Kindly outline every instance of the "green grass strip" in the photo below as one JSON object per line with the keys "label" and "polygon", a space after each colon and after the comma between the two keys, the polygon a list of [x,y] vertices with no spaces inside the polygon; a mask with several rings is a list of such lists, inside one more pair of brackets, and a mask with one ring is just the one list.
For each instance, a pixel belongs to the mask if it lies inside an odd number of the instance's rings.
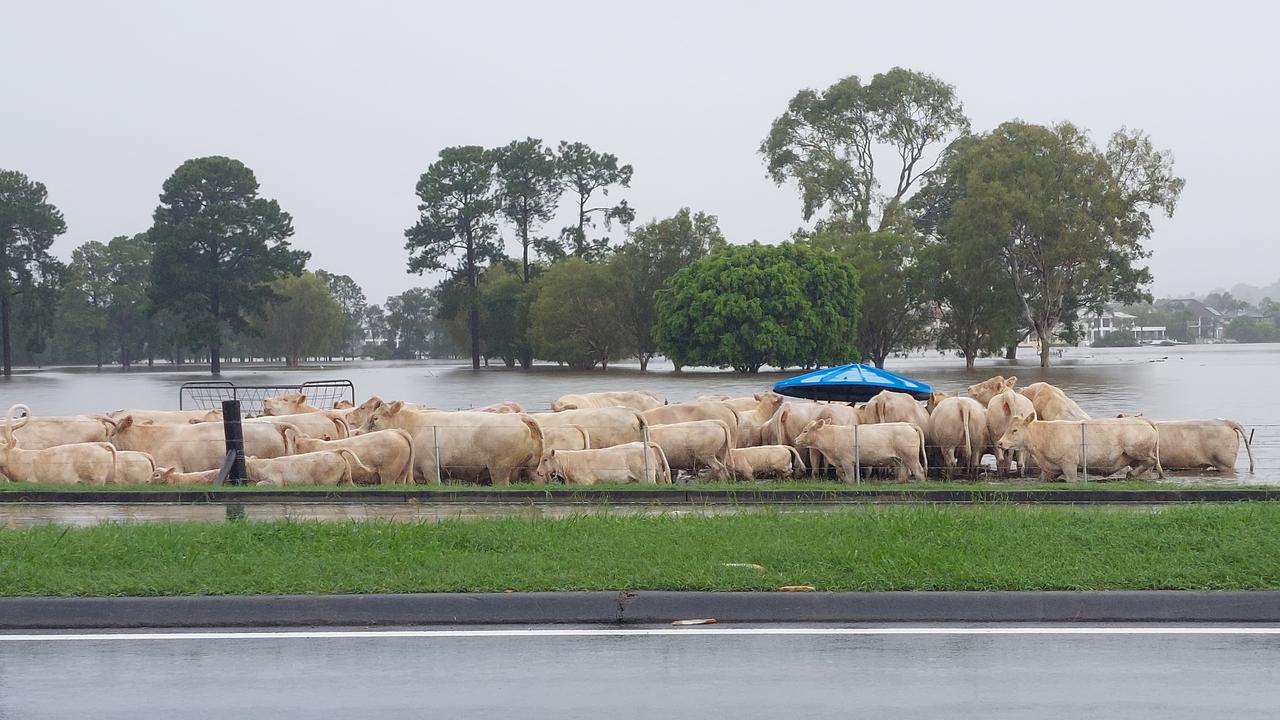
{"label": "green grass strip", "polygon": [[[809,584],[823,590],[1280,589],[1280,505],[1252,504],[1166,507],[1152,510],[1018,507],[887,507],[813,514],[767,511],[699,518],[584,516],[561,520],[496,519],[407,524],[384,522],[234,522],[222,524],[107,525],[76,529],[53,527],[0,531],[0,595],[133,596],[289,593],[371,593],[452,591],[665,589],[670,590],[774,590],[786,584]],[[729,566],[725,563],[757,563],[765,570]]]}

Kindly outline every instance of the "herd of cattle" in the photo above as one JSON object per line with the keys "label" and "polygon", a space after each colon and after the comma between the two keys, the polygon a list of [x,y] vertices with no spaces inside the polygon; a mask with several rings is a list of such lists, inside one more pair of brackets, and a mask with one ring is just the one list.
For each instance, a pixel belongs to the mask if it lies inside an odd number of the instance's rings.
{"label": "herd of cattle", "polygon": [[[1163,476],[1164,469],[1212,469],[1231,474],[1243,439],[1253,469],[1252,453],[1242,426],[1229,420],[1151,421],[1138,415],[1093,420],[1061,390],[1043,382],[1016,389],[1017,379],[997,376],[957,393],[935,393],[927,403],[888,390],[859,405],[788,400],[771,392],[745,397],[703,396],[693,401],[670,403],[652,393],[633,391],[574,394],[556,399],[550,412],[528,412],[512,401],[474,410],[448,411],[374,397],[358,406],[342,402],[331,408],[314,408],[300,392],[266,399],[261,416],[242,422],[248,479],[269,485],[326,485],[457,481],[501,485],[557,479],[572,484],[621,483],[670,483],[677,472],[708,473],[717,481],[833,471],[842,482],[855,482],[867,471],[890,469],[898,480],[925,480],[931,459],[947,473],[976,473],[986,453],[993,454],[1000,475],[1038,468],[1042,479],[1075,481],[1079,469],[1096,474],[1126,472],[1136,477]],[[224,463],[226,443],[219,411],[119,410],[105,415],[33,416],[24,405],[10,407],[0,440],[0,473],[8,480],[56,484],[212,484]]]}

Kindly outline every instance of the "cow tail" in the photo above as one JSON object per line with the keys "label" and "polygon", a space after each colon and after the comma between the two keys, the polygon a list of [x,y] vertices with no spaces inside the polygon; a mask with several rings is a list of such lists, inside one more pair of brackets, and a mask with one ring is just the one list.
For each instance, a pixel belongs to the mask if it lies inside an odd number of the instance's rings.
{"label": "cow tail", "polygon": [[646,444],[646,448],[645,452],[648,452],[648,446],[656,449],[658,457],[660,461],[660,469],[664,484],[672,484],[672,478],[669,463],[661,446],[651,442]]}
{"label": "cow tail", "polygon": [[402,474],[396,481],[406,485],[414,485],[415,457],[415,444],[412,436],[406,431],[399,429],[393,429],[393,431],[399,434],[405,441],[409,448],[409,454],[407,463]]}
{"label": "cow tail", "polygon": [[648,423],[642,412],[633,409],[632,411],[637,421],[640,434],[640,439],[642,442],[647,440],[648,436]]}
{"label": "cow tail", "polygon": [[575,425],[579,432],[583,443],[583,449],[591,449],[591,443],[589,431],[585,426]]}
{"label": "cow tail", "polygon": [[967,462],[974,463],[973,458],[974,452],[971,442],[971,437],[969,429],[970,413],[970,409],[967,403],[961,401],[960,406],[960,412],[964,430],[963,434],[966,452],[968,456]]}
{"label": "cow tail", "polygon": [[109,443],[97,443],[105,448],[110,452],[112,460],[110,470],[106,479],[105,484],[115,484],[115,478],[117,471],[117,452],[115,447]]}
{"label": "cow tail", "polygon": [[912,427],[914,427],[917,433],[920,443],[920,461],[927,480],[929,469],[925,441],[925,436],[923,431],[916,423],[911,423]]}
{"label": "cow tail", "polygon": [[344,475],[344,481],[350,484],[354,484],[352,476],[352,463],[363,472],[368,473],[373,472],[370,468],[363,464],[359,456],[350,449],[343,447],[335,450],[346,459],[347,469]]}
{"label": "cow tail", "polygon": [[291,455],[296,454],[297,446],[297,437],[299,433],[295,426],[285,423],[272,423],[273,426],[277,428],[281,435],[284,447],[284,455]]}
{"label": "cow tail", "polygon": [[117,423],[114,419],[104,415],[94,415],[93,418],[102,424],[104,428],[106,438],[110,438],[115,430]]}
{"label": "cow tail", "polygon": [[1254,459],[1252,452],[1249,438],[1244,429],[1240,424],[1233,420],[1221,420],[1229,425],[1233,430],[1239,434],[1245,446],[1249,460],[1249,464],[1250,473],[1254,473]]}
{"label": "cow tail", "polygon": [[336,431],[339,438],[347,438],[351,437],[349,424],[343,418],[329,414],[328,416],[335,426]]}
{"label": "cow tail", "polygon": [[799,473],[804,473],[808,471],[798,451],[795,447],[788,445],[784,446],[789,450],[792,457],[794,470]]}
{"label": "cow tail", "polygon": [[731,451],[734,447],[734,439],[727,426],[722,421],[718,421],[725,431],[725,445],[722,453],[717,453],[717,458],[723,463],[727,465],[732,464]]}
{"label": "cow tail", "polygon": [[540,459],[545,447],[545,442],[543,433],[541,428],[533,418],[527,414],[521,413],[517,415],[521,420],[529,429],[533,440],[537,443],[538,449],[537,455]]}

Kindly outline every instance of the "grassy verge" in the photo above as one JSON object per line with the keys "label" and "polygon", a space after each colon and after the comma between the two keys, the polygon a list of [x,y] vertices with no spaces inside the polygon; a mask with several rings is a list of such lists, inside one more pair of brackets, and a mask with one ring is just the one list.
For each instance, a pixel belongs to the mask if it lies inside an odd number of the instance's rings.
{"label": "grassy verge", "polygon": [[[988,507],[888,507],[824,514],[790,514],[771,511],[703,518],[582,516],[564,520],[504,519],[413,524],[377,522],[240,522],[221,524],[109,525],[78,529],[0,530],[0,595],[145,595],[643,589],[696,590],[774,590],[786,584],[809,584],[823,590],[1280,589],[1280,505],[1252,504],[1171,507],[1149,512],[1119,512],[1103,509]],[[729,566],[725,563],[756,563],[764,570]]]}
{"label": "grassy verge", "polygon": [[965,490],[1001,491],[1009,490],[1134,491],[1169,491],[1199,489],[1277,489],[1276,485],[1250,483],[1244,478],[1232,482],[1210,477],[1186,477],[1174,482],[1157,482],[1130,480],[1042,483],[1036,480],[978,481],[938,481],[906,483],[869,482],[858,485],[850,485],[823,479],[801,479],[769,482],[739,483],[682,483],[671,485],[604,484],[592,486],[580,486],[557,484],[519,484],[500,486],[449,484],[438,486],[423,485],[301,486],[279,487],[270,486],[150,485],[46,485],[26,483],[0,483],[0,493],[79,492],[114,492],[123,493],[184,491],[193,492],[221,491],[248,493],[341,493],[354,491],[395,493],[408,491],[421,492],[483,493],[522,491],[624,491],[634,493],[684,491],[728,491],[758,493],[774,491],[886,491]]}

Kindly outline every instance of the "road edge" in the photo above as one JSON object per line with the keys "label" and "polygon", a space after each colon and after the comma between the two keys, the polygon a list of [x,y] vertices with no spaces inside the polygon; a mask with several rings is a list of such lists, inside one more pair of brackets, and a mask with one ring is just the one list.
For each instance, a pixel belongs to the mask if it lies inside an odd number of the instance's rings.
{"label": "road edge", "polygon": [[714,618],[720,623],[1081,622],[1189,622],[1280,623],[1280,591],[918,592],[810,592],[806,593],[724,592],[613,591],[599,592],[463,593],[363,595],[287,595],[77,598],[0,598],[0,630],[250,627],[474,625],[497,624],[664,624],[683,619]]}

